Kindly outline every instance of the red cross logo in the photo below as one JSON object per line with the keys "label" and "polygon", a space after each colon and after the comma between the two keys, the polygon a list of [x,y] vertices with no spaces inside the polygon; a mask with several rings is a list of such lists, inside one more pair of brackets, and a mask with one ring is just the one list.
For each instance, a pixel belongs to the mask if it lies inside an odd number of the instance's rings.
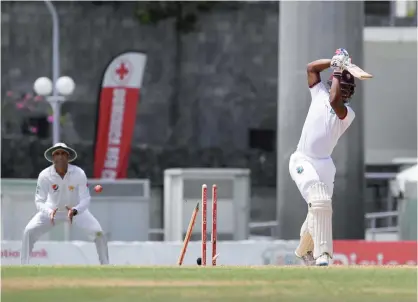
{"label": "red cross logo", "polygon": [[119,77],[119,80],[123,81],[125,78],[129,73],[129,70],[123,61],[117,69],[116,68],[116,73]]}

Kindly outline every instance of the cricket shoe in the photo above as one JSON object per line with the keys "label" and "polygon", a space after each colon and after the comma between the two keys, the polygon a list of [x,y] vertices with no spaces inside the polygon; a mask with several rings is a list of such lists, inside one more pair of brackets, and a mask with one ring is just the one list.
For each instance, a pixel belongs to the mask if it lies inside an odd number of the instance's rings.
{"label": "cricket shoe", "polygon": [[328,253],[324,253],[316,259],[316,266],[327,266],[329,265],[329,261],[330,257]]}
{"label": "cricket shoe", "polygon": [[306,266],[311,266],[315,265],[315,260],[311,251],[307,252],[304,256],[299,256],[299,255],[295,253],[295,254],[298,258],[302,260],[303,264]]}

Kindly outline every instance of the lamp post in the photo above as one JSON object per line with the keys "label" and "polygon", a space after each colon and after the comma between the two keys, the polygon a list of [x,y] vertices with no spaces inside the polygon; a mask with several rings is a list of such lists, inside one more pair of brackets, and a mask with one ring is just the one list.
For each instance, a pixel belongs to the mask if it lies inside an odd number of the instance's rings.
{"label": "lamp post", "polygon": [[43,77],[37,79],[34,84],[34,90],[39,95],[45,96],[52,108],[53,112],[53,144],[60,142],[60,109],[61,105],[65,100],[65,96],[71,95],[75,87],[74,81],[69,77],[59,77],[60,73],[60,60],[59,53],[60,55],[59,46],[60,39],[59,28],[59,18],[55,7],[51,1],[45,0],[44,1],[51,15],[52,21],[52,82],[49,78]]}

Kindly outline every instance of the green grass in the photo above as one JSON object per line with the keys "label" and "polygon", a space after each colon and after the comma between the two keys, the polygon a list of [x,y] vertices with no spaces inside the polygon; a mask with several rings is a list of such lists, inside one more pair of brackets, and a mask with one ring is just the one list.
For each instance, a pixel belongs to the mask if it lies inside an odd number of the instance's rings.
{"label": "green grass", "polygon": [[2,302],[20,302],[25,301],[38,302],[132,302],[136,301],[171,302],[214,302],[223,301],[227,302],[308,301],[334,302],[341,301],[353,302],[370,301],[382,302],[417,301],[417,272],[416,267],[302,267],[180,267],[124,267],[120,266],[98,267],[58,267],[36,266],[19,267],[15,266],[6,267],[2,266]]}

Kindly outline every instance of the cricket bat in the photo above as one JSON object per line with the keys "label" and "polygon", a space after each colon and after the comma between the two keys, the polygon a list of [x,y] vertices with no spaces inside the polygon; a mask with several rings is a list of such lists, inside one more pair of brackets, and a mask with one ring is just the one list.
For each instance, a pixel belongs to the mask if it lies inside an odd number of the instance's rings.
{"label": "cricket bat", "polygon": [[355,77],[361,80],[364,80],[373,78],[373,76],[354,64],[350,63],[349,65],[344,68],[349,72]]}

